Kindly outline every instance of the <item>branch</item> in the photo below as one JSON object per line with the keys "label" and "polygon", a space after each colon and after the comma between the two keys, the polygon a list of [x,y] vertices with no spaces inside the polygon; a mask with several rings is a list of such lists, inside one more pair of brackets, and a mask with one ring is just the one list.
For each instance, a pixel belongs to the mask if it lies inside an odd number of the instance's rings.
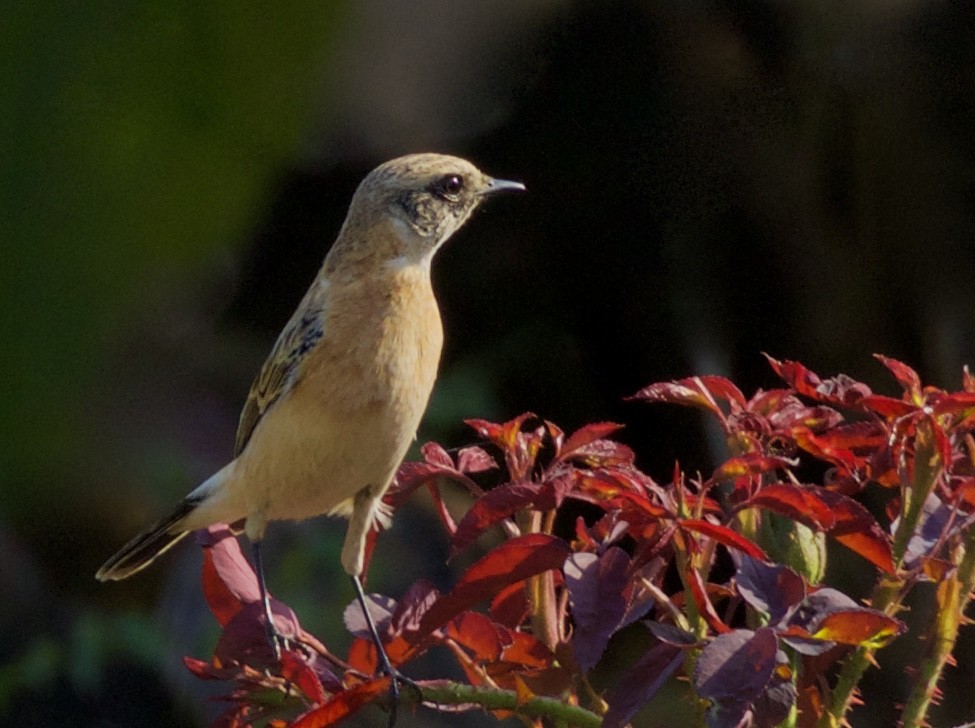
{"label": "branch", "polygon": [[[453,705],[475,704],[487,710],[507,710],[526,717],[544,717],[551,718],[557,723],[579,728],[599,728],[603,722],[601,717],[581,707],[568,704],[554,698],[534,696],[526,700],[518,696],[515,691],[473,686],[449,681],[423,681],[419,686],[422,690],[422,704]],[[418,697],[413,690],[404,690],[402,700],[417,702]]]}

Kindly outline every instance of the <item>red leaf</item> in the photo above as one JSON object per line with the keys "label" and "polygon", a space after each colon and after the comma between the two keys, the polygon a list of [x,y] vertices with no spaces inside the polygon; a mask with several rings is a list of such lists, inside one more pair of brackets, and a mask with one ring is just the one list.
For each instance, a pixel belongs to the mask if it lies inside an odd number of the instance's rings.
{"label": "red leaf", "polygon": [[560,459],[572,455],[575,451],[596,441],[605,439],[615,432],[621,429],[624,425],[608,422],[588,424],[574,432],[564,441],[559,453]]}
{"label": "red leaf", "polygon": [[488,599],[505,587],[513,583],[552,569],[560,569],[570,551],[568,545],[560,539],[545,534],[531,533],[506,541],[471,566],[449,594],[437,601],[423,617],[419,631],[420,635],[425,635],[442,626],[456,615],[483,600]]}
{"label": "red leaf", "polygon": [[457,469],[464,473],[475,473],[497,468],[498,466],[494,459],[482,448],[474,446],[462,448],[458,453],[457,462]]}
{"label": "red leaf", "polygon": [[819,498],[823,500],[833,513],[834,525],[828,534],[843,545],[869,561],[882,570],[890,574],[895,572],[890,543],[887,536],[870,513],[861,504],[845,495],[825,489],[817,492]]}
{"label": "red leaf", "polygon": [[800,522],[817,531],[831,530],[835,522],[835,517],[830,509],[812,490],[788,483],[766,485],[755,495],[740,506],[740,508],[761,507]]}
{"label": "red leaf", "polygon": [[217,524],[197,533],[197,540],[204,549],[204,558],[202,578],[204,595],[211,610],[221,626],[225,626],[240,610],[246,604],[260,601],[260,593],[256,575],[250,564],[242,554],[239,543],[230,530],[225,524]]}
{"label": "red leaf", "polygon": [[514,482],[495,487],[477,500],[467,512],[457,527],[451,546],[451,558],[474,542],[484,530],[532,504],[539,494],[539,484],[530,482]]}
{"label": "red leaf", "polygon": [[815,373],[800,363],[787,360],[781,362],[765,354],[766,358],[778,376],[788,383],[798,393],[813,399],[835,405],[853,406],[872,393],[868,386],[841,374],[831,379],[823,380]]}
{"label": "red leaf", "polygon": [[874,358],[881,362],[893,375],[904,390],[905,394],[909,395],[912,400],[919,401],[921,396],[921,383],[920,378],[916,371],[907,365],[897,360],[878,354],[874,354]]}
{"label": "red leaf", "polygon": [[970,417],[975,406],[975,392],[957,392],[949,394],[940,395],[933,404],[932,409],[934,415],[950,414],[956,417],[965,418]]}
{"label": "red leaf", "polygon": [[881,395],[871,395],[863,398],[859,404],[868,410],[888,419],[896,419],[909,414],[917,410],[917,406],[905,401]]}
{"label": "red leaf", "polygon": [[718,616],[708,595],[706,586],[700,573],[697,569],[691,568],[686,578],[690,587],[694,601],[699,613],[704,617],[710,627],[720,634],[732,631]]}
{"label": "red leaf", "polygon": [[525,590],[525,581],[520,581],[509,585],[500,590],[492,599],[490,605],[490,614],[494,621],[511,629],[517,628],[528,615],[530,611],[530,605]]}
{"label": "red leaf", "polygon": [[672,645],[661,643],[649,650],[620,677],[606,695],[609,708],[603,719],[602,728],[621,728],[629,722],[639,709],[649,702],[683,664],[684,656],[681,649]]}
{"label": "red leaf", "polygon": [[445,629],[445,635],[472,652],[475,660],[491,663],[500,659],[503,648],[510,638],[503,640],[499,627],[483,614],[470,611],[465,611],[450,621]]}
{"label": "red leaf", "polygon": [[792,434],[798,446],[815,457],[838,466],[845,473],[851,473],[855,471],[858,465],[858,459],[852,451],[833,446],[826,437],[822,437],[803,427],[798,427],[793,430]]}
{"label": "red leaf", "polygon": [[511,643],[503,649],[502,661],[518,666],[523,669],[543,669],[551,666],[555,660],[555,656],[547,646],[530,634],[518,631],[510,632]]}
{"label": "red leaf", "polygon": [[763,474],[778,469],[786,469],[796,465],[795,461],[783,457],[773,456],[765,456],[758,453],[748,453],[748,454],[728,459],[718,467],[707,482],[709,487],[721,482],[731,480],[742,476]]}
{"label": "red leaf", "polygon": [[614,546],[609,548],[600,556],[590,553],[574,553],[566,559],[563,569],[572,609],[572,617],[576,628],[572,637],[572,645],[576,660],[583,672],[588,672],[600,659],[610,638],[620,625],[627,609],[627,601],[623,593],[628,583],[627,573],[630,557],[621,549]]}
{"label": "red leaf", "polygon": [[745,407],[745,398],[735,385],[725,378],[714,376],[703,376],[652,384],[642,389],[628,398],[654,402],[663,402],[700,407],[709,410],[723,418],[723,414],[714,397],[729,401],[740,407]]}
{"label": "red leaf", "polygon": [[308,699],[315,704],[321,704],[327,700],[327,694],[320,680],[313,670],[302,660],[295,656],[293,652],[287,650],[282,652],[281,659],[281,677],[298,686]]}
{"label": "red leaf", "polygon": [[450,470],[455,470],[454,463],[444,448],[435,442],[427,442],[421,448],[421,453],[427,463]]}
{"label": "red leaf", "polygon": [[290,724],[290,728],[324,728],[331,726],[348,717],[389,690],[391,679],[387,676],[356,685],[350,689],[337,694],[332,699],[300,716]]}
{"label": "red leaf", "polygon": [[763,550],[747,538],[727,527],[711,523],[707,521],[694,519],[680,520],[679,525],[681,529],[699,533],[715,540],[724,545],[738,550],[750,556],[764,561],[769,559]]}

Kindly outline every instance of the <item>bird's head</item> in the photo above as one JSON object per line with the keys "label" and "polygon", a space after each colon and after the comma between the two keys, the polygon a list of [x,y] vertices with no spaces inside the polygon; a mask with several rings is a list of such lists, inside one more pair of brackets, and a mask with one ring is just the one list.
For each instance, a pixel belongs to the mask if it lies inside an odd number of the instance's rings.
{"label": "bird's head", "polygon": [[404,244],[400,254],[410,262],[428,261],[434,252],[465,222],[476,207],[487,197],[500,191],[525,189],[521,183],[490,178],[465,159],[441,154],[426,153],[404,156],[388,161],[375,169],[363,180],[355,194],[350,209],[350,215],[365,219],[389,218]]}

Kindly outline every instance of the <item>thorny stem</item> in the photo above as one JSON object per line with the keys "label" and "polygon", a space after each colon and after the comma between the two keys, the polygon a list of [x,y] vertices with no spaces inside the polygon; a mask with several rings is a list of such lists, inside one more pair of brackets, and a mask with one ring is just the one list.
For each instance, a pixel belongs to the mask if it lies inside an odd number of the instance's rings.
{"label": "thorny stem", "polygon": [[[837,728],[841,725],[860,680],[872,662],[875,648],[865,647],[858,647],[843,665],[836,685],[832,692],[829,707],[818,723],[819,728]],[[897,612],[902,598],[903,581],[892,578],[884,578],[874,591],[871,606],[889,616]]]}
{"label": "thorny stem", "polygon": [[959,547],[956,558],[961,557],[957,572],[940,583],[937,590],[937,616],[929,636],[928,652],[919,669],[918,679],[915,684],[902,712],[901,723],[905,728],[916,728],[925,724],[925,716],[936,693],[940,676],[954,649],[959,628],[964,622],[964,612],[969,600],[975,580],[975,528],[968,532],[964,545]]}
{"label": "thorny stem", "polygon": [[[585,709],[554,698],[535,696],[527,700],[520,700],[515,691],[478,687],[452,682],[431,683],[423,683],[423,702],[442,705],[478,704],[486,710],[509,710],[525,718],[538,717],[549,718],[558,724],[561,722],[574,728],[600,728],[602,721],[601,717]],[[404,703],[415,698],[411,691],[404,695]]]}

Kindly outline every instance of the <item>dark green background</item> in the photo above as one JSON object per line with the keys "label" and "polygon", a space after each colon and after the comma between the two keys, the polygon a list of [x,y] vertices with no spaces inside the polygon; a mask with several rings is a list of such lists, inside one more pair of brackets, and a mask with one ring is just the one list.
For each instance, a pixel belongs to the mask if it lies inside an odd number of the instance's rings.
{"label": "dark green background", "polygon": [[[373,165],[398,154],[429,149],[466,155],[491,174],[525,181],[530,194],[493,202],[442,252],[434,273],[448,334],[441,378],[421,437],[457,446],[473,439],[460,423],[464,417],[507,418],[530,409],[570,429],[589,420],[622,420],[646,470],[665,479],[675,457],[693,471],[718,457],[693,414],[624,403],[621,398],[653,380],[703,373],[731,374],[746,390],[775,384],[759,353],[802,360],[825,375],[843,371],[893,393],[872,352],[905,359],[933,384],[957,388],[962,364],[975,360],[975,199],[975,19],[969,3],[836,1],[582,2],[243,3],[137,2],[41,3],[12,0],[0,17],[0,723],[33,726],[193,725],[215,711],[179,663],[182,654],[208,655],[217,634],[198,587],[199,552],[188,546],[128,583],[98,586],[91,576],[104,557],[230,456],[236,418],[253,374],[319,265],[357,182]],[[273,588],[340,654],[347,641],[338,615],[352,595],[336,564],[342,524],[318,521],[276,530],[269,546]],[[372,572],[371,588],[396,596],[421,574],[449,585],[444,542],[419,501],[382,540]],[[896,658],[918,648],[905,639],[889,650],[891,665],[864,685],[872,715],[857,714],[854,725],[889,725],[906,680]],[[950,681],[936,726],[975,718],[972,692]],[[970,637],[959,648],[963,666],[974,659]]]}

